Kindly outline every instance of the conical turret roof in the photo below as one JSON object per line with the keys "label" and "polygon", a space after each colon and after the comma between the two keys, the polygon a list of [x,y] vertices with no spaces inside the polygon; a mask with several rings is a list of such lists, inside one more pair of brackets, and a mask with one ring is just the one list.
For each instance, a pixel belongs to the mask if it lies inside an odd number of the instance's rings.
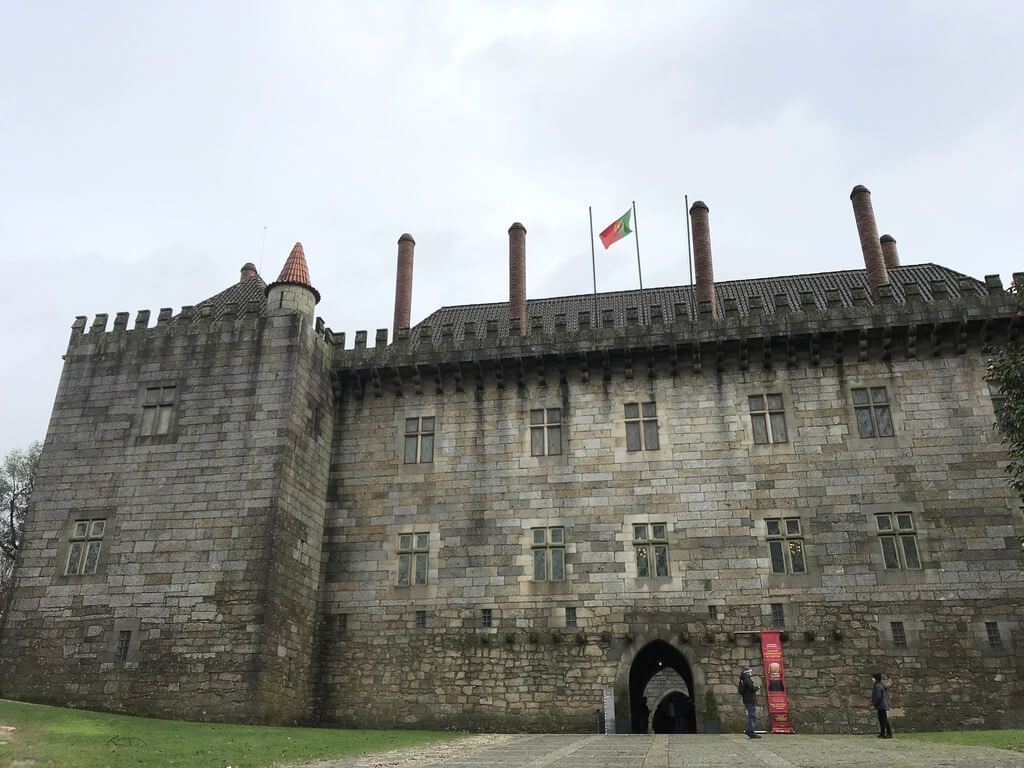
{"label": "conical turret roof", "polygon": [[315,296],[317,304],[320,300],[320,294],[311,284],[306,260],[303,247],[301,242],[296,242],[277,279],[267,287],[267,292],[279,285],[297,285],[309,289]]}

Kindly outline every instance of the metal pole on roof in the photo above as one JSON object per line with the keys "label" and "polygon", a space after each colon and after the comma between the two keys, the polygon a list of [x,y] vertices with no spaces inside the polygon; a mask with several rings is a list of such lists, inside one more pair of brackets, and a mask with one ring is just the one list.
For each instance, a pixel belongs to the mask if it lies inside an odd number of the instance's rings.
{"label": "metal pole on roof", "polygon": [[588,212],[590,224],[590,234],[592,257],[593,288],[594,292],[594,311],[592,323],[592,327],[598,327],[598,298],[596,280],[596,264],[595,247],[593,230],[592,207],[588,206]]}
{"label": "metal pole on roof", "polygon": [[641,305],[640,309],[641,313],[641,324],[644,325],[647,323],[646,316],[646,303],[643,289],[642,276],[638,238],[638,228],[635,201],[632,201],[633,223],[637,255]]}
{"label": "metal pole on roof", "polygon": [[689,210],[688,195],[684,195],[684,216],[686,220],[687,242],[690,294],[690,299],[687,303],[687,311],[689,316],[691,306],[693,305],[694,288],[693,275],[693,264],[691,240],[691,231]]}

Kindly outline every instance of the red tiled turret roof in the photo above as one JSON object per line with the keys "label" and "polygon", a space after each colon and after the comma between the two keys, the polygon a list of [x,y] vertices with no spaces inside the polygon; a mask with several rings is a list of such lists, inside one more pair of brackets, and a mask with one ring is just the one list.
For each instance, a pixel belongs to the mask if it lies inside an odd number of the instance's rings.
{"label": "red tiled turret roof", "polygon": [[300,285],[312,291],[318,303],[320,299],[319,292],[311,285],[308,268],[302,244],[301,242],[296,242],[277,280],[270,284],[267,289],[268,291],[275,286],[283,284]]}

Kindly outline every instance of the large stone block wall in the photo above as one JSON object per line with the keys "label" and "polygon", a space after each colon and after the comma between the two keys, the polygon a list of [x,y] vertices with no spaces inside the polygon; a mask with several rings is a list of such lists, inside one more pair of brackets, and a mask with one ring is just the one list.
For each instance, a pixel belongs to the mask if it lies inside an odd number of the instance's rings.
{"label": "large stone block wall", "polygon": [[[73,332],[47,436],[17,573],[17,590],[3,630],[0,657],[0,686],[3,696],[172,716],[235,720],[301,717],[306,700],[297,694],[266,714],[259,709],[274,697],[260,688],[279,687],[265,658],[268,644],[294,652],[292,644],[268,639],[268,621],[283,619],[270,596],[301,591],[277,573],[293,556],[304,560],[315,575],[319,569],[318,525],[309,523],[314,544],[282,556],[282,548],[297,549],[276,507],[282,485],[293,488],[303,475],[289,467],[282,482],[286,450],[300,461],[326,448],[302,447],[291,397],[314,387],[309,381],[295,386],[290,367],[311,362],[298,353],[300,325],[293,316],[264,320],[251,315],[216,323],[165,320],[152,329]],[[108,520],[96,576],[63,575],[72,521],[92,517]],[[177,387],[171,434],[164,438],[139,437],[144,388],[158,385]],[[115,659],[118,631],[132,630],[133,642],[126,662]],[[288,500],[288,514],[300,518],[309,511]],[[289,631],[285,623],[271,626],[275,634]]]}
{"label": "large stone block wall", "polygon": [[[930,728],[1019,723],[1024,570],[1017,538],[1024,530],[1014,496],[1005,484],[980,352],[951,357],[683,375],[626,376],[620,365],[607,382],[548,372],[549,386],[498,387],[490,374],[479,392],[446,384],[444,393],[344,397],[336,435],[327,514],[321,716],[328,721],[359,724],[550,730],[591,730],[604,688],[614,687],[622,713],[624,661],[647,639],[663,638],[686,650],[695,674],[698,713],[713,689],[728,726],[742,722],[734,681],[743,663],[759,664],[760,650],[740,635],[768,627],[771,602],[785,606],[789,690],[796,725],[804,730],[842,728],[871,720],[865,701],[871,671],[889,671],[905,724]],[[885,571],[873,515],[889,511],[912,511],[924,562],[921,571]],[[770,575],[764,518],[800,516],[810,572],[796,576]],[[531,582],[530,530],[542,526],[565,526],[567,578],[562,584]],[[637,578],[631,535],[634,522],[668,525],[671,574],[662,580]],[[859,439],[849,389],[885,385],[893,406],[894,438]],[[753,444],[746,396],[781,391],[786,401],[790,442],[772,447]],[[530,408],[562,407],[566,436],[563,456],[531,458],[527,425]],[[656,401],[661,448],[649,453],[626,452],[623,404]],[[420,587],[397,587],[398,534],[430,533],[429,583]],[[429,467],[402,464],[403,418],[426,415],[437,418],[435,462]],[[1006,649],[990,652],[983,637],[985,621],[999,621]],[[888,635],[890,621],[905,622],[910,648],[894,649]],[[581,638],[564,628],[564,607],[577,608]],[[493,610],[494,629],[478,627],[483,607]],[[426,610],[427,628],[415,628],[416,610]],[[718,619],[708,619],[708,605],[717,605]]]}

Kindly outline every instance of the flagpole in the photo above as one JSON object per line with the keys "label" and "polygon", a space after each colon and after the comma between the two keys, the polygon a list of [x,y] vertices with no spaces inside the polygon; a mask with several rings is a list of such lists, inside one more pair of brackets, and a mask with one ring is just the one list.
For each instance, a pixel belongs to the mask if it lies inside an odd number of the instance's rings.
{"label": "flagpole", "polygon": [[641,309],[641,324],[646,326],[646,312],[645,299],[643,290],[642,275],[638,238],[638,228],[635,201],[632,201],[633,222],[638,264],[638,272],[640,288]]}
{"label": "flagpole", "polygon": [[592,257],[593,288],[594,290],[594,312],[591,327],[595,328],[599,327],[598,306],[598,298],[596,280],[596,262],[592,214],[592,207],[588,206],[588,212],[590,223],[590,234]]}
{"label": "flagpole", "polygon": [[688,196],[684,194],[684,202],[685,208],[684,215],[686,220],[687,240],[688,264],[689,270],[690,294],[687,311],[689,320],[690,307],[693,303],[694,296],[693,279],[693,266],[691,240],[691,234]]}

